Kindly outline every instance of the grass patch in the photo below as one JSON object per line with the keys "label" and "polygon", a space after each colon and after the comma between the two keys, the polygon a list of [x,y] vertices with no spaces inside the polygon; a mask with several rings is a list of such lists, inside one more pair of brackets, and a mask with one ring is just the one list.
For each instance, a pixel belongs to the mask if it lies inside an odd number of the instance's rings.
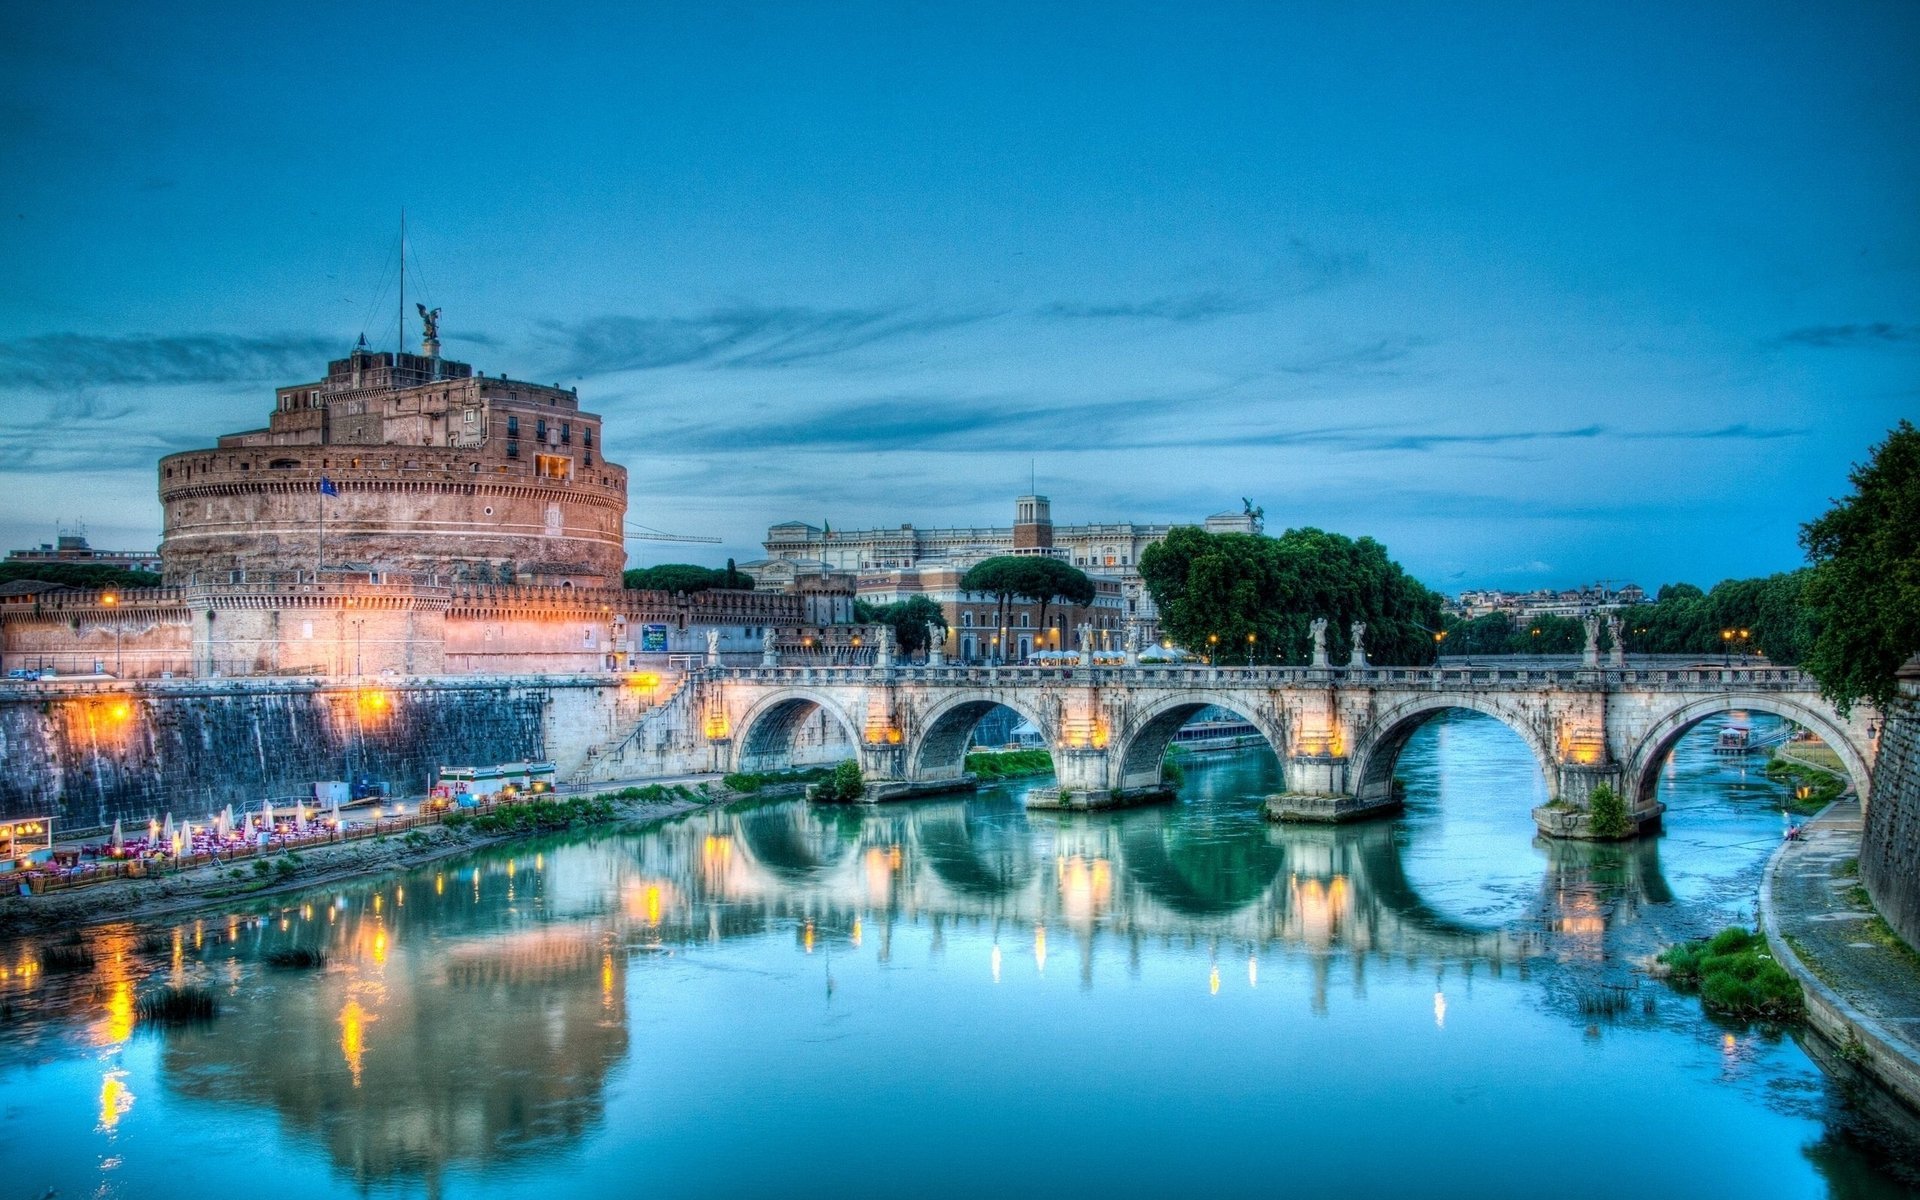
{"label": "grass patch", "polygon": [[1847,785],[1844,778],[1777,756],[1767,762],[1764,773],[1771,779],[1789,789],[1783,804],[1800,815],[1812,815],[1823,809],[1845,791]]}
{"label": "grass patch", "polygon": [[1045,749],[1023,749],[1010,751],[976,751],[965,755],[965,770],[987,781],[1011,778],[1052,774],[1054,766],[1050,752]]}
{"label": "grass patch", "polygon": [[1577,1009],[1583,1016],[1612,1018],[1627,1014],[1632,1007],[1630,990],[1622,986],[1607,985],[1581,989],[1576,998]]}
{"label": "grass patch", "polygon": [[267,954],[265,960],[269,966],[288,969],[308,969],[322,967],[327,963],[327,955],[325,951],[316,948],[295,946],[276,949]]}
{"label": "grass patch", "polygon": [[1857,878],[1861,875],[1859,861],[1856,857],[1844,860],[1836,866],[1833,875],[1838,878]]}
{"label": "grass patch", "polygon": [[1769,954],[1764,937],[1740,927],[1728,927],[1710,939],[1681,943],[1661,953],[1659,960],[1669,971],[1669,980],[1684,988],[1697,990],[1707,1010],[1738,1018],[1782,1022],[1798,1020],[1805,1014],[1800,984]]}
{"label": "grass patch", "polygon": [[144,1023],[166,1025],[179,1025],[210,1021],[218,1015],[218,1005],[212,992],[204,986],[165,987],[141,998],[136,1007],[137,1018]]}
{"label": "grass patch", "polygon": [[1881,947],[1892,951],[1910,966],[1920,970],[1920,952],[1906,942],[1876,911],[1864,924],[1863,931],[1868,939]]}
{"label": "grass patch", "polygon": [[833,767],[817,766],[784,771],[764,772],[742,772],[725,775],[720,782],[727,790],[742,794],[752,794],[769,787],[820,782],[832,774]]}

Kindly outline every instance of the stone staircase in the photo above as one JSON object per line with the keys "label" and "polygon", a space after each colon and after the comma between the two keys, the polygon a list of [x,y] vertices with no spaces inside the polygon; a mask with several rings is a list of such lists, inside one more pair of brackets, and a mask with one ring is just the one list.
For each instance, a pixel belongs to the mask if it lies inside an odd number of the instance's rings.
{"label": "stone staircase", "polygon": [[695,708],[696,676],[692,673],[681,675],[670,694],[644,711],[629,730],[616,741],[589,745],[582,765],[567,777],[568,786],[579,787],[611,780],[681,772],[677,758],[694,747],[676,745],[676,739],[684,739],[685,731],[698,727],[691,715]]}

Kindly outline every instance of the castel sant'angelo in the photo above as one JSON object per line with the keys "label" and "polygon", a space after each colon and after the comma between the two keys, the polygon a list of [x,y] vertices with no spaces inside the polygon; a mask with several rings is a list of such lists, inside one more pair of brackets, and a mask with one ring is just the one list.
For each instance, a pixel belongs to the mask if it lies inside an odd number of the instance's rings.
{"label": "castel sant'angelo", "polygon": [[627,471],[605,458],[601,417],[582,410],[576,391],[489,375],[440,356],[436,312],[422,311],[426,334],[419,354],[369,350],[363,341],[316,381],[278,387],[267,427],[218,437],[214,447],[171,454],[159,462],[162,587],[84,592],[16,584],[0,600],[0,655],[11,665],[132,678],[247,675],[490,674],[616,671],[669,655],[707,653],[711,632],[727,657],[758,656],[770,632],[776,644],[829,647],[851,638],[852,580],[841,576],[803,580],[783,591],[715,591],[685,595],[623,589]]}

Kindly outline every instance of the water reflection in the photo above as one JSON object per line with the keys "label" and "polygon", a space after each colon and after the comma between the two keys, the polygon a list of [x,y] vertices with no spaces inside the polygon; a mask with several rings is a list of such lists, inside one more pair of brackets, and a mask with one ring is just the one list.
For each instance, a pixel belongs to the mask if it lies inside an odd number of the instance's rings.
{"label": "water reflection", "polygon": [[[1425,730],[1408,745],[1409,811],[1403,820],[1342,827],[1277,826],[1260,819],[1256,798],[1277,787],[1277,765],[1264,752],[1195,765],[1181,806],[1104,815],[1027,813],[1017,786],[962,799],[875,808],[816,809],[788,801],[698,813],[642,832],[534,844],[150,930],[114,925],[92,935],[98,968],[88,976],[46,977],[28,947],[7,953],[6,997],[19,1010],[0,1063],[91,1059],[85,1094],[89,1135],[119,1140],[153,1104],[172,1105],[174,1138],[260,1113],[356,1188],[421,1185],[437,1193],[456,1172],[481,1180],[555,1168],[591,1144],[617,1159],[652,1144],[609,1109],[620,1079],[671,1044],[658,1035],[726,1016],[740,1053],[769,1065],[806,1054],[779,1035],[798,994],[776,990],[755,1007],[753,978],[784,979],[806,961],[832,1008],[843,980],[888,968],[898,943],[924,946],[933,977],[1022,997],[1013,1023],[1050,1012],[1030,989],[1046,982],[1120,1001],[1170,971],[1215,1007],[1256,995],[1352,1033],[1321,1055],[1355,1053],[1411,990],[1420,1026],[1437,1036],[1475,1036],[1475,982],[1512,980],[1556,1022],[1599,1035],[1574,1002],[1579,989],[1629,979],[1631,957],[1718,919],[1714,901],[1689,907],[1688,893],[1751,892],[1772,810],[1691,814],[1708,832],[1616,846],[1542,842],[1532,837],[1526,747],[1513,745],[1520,784],[1499,787],[1501,727],[1485,722]],[[161,1036],[154,1065],[140,1068],[135,996],[160,981],[214,987],[224,1008],[218,1022]],[[985,1026],[959,1032],[936,990],[864,1012],[964,1074],[969,1045],[992,1039]],[[1684,1003],[1626,1018],[1687,1042],[1704,1024]],[[1739,1084],[1771,1050],[1750,1038],[1719,1044],[1723,1076]],[[324,970],[273,970],[266,956],[292,946],[325,950]],[[690,995],[708,985],[718,1009],[668,1001],[669,983]],[[1158,1086],[1183,1068],[1163,1061],[1124,1086]],[[1490,1054],[1478,1062],[1494,1088],[1505,1068]],[[1217,1038],[1222,1046],[1257,1047],[1242,1029]],[[1683,887],[1668,881],[1667,852],[1676,851]],[[1470,755],[1458,770],[1443,756],[1449,743]],[[664,1076],[682,1090],[695,1084],[685,1069]],[[946,965],[949,938],[966,950]]]}

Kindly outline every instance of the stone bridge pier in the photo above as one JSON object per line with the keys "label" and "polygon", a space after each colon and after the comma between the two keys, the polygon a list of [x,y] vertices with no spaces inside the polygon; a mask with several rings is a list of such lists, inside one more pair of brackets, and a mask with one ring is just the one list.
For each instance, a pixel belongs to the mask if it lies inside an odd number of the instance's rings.
{"label": "stone bridge pier", "polygon": [[[1814,730],[1839,753],[1858,791],[1866,797],[1878,716],[1862,709],[1844,720],[1821,700],[1812,681],[1797,670],[1773,667],[1611,665],[1553,668],[1514,662],[1460,667],[1082,667],[1068,670],[1022,667],[921,666],[709,668],[695,682],[709,769],[765,772],[800,764],[800,730],[830,731],[835,751],[820,743],[816,754],[857,757],[873,801],[972,787],[964,761],[974,728],[996,706],[1010,707],[1038,729],[1054,761],[1055,783],[1033,791],[1030,804],[1073,809],[1109,807],[1171,797],[1161,769],[1176,732],[1208,705],[1235,712],[1259,730],[1281,761],[1286,791],[1267,800],[1267,813],[1278,820],[1342,821],[1391,812],[1403,802],[1394,773],[1399,754],[1415,731],[1441,712],[1460,708],[1490,716],[1511,728],[1531,750],[1551,799],[1533,814],[1543,834],[1566,838],[1633,836],[1659,821],[1658,773],[1677,739],[1712,715],[1736,710],[1777,714]],[[1593,828],[1591,806],[1603,787],[1624,801],[1625,828]]]}

